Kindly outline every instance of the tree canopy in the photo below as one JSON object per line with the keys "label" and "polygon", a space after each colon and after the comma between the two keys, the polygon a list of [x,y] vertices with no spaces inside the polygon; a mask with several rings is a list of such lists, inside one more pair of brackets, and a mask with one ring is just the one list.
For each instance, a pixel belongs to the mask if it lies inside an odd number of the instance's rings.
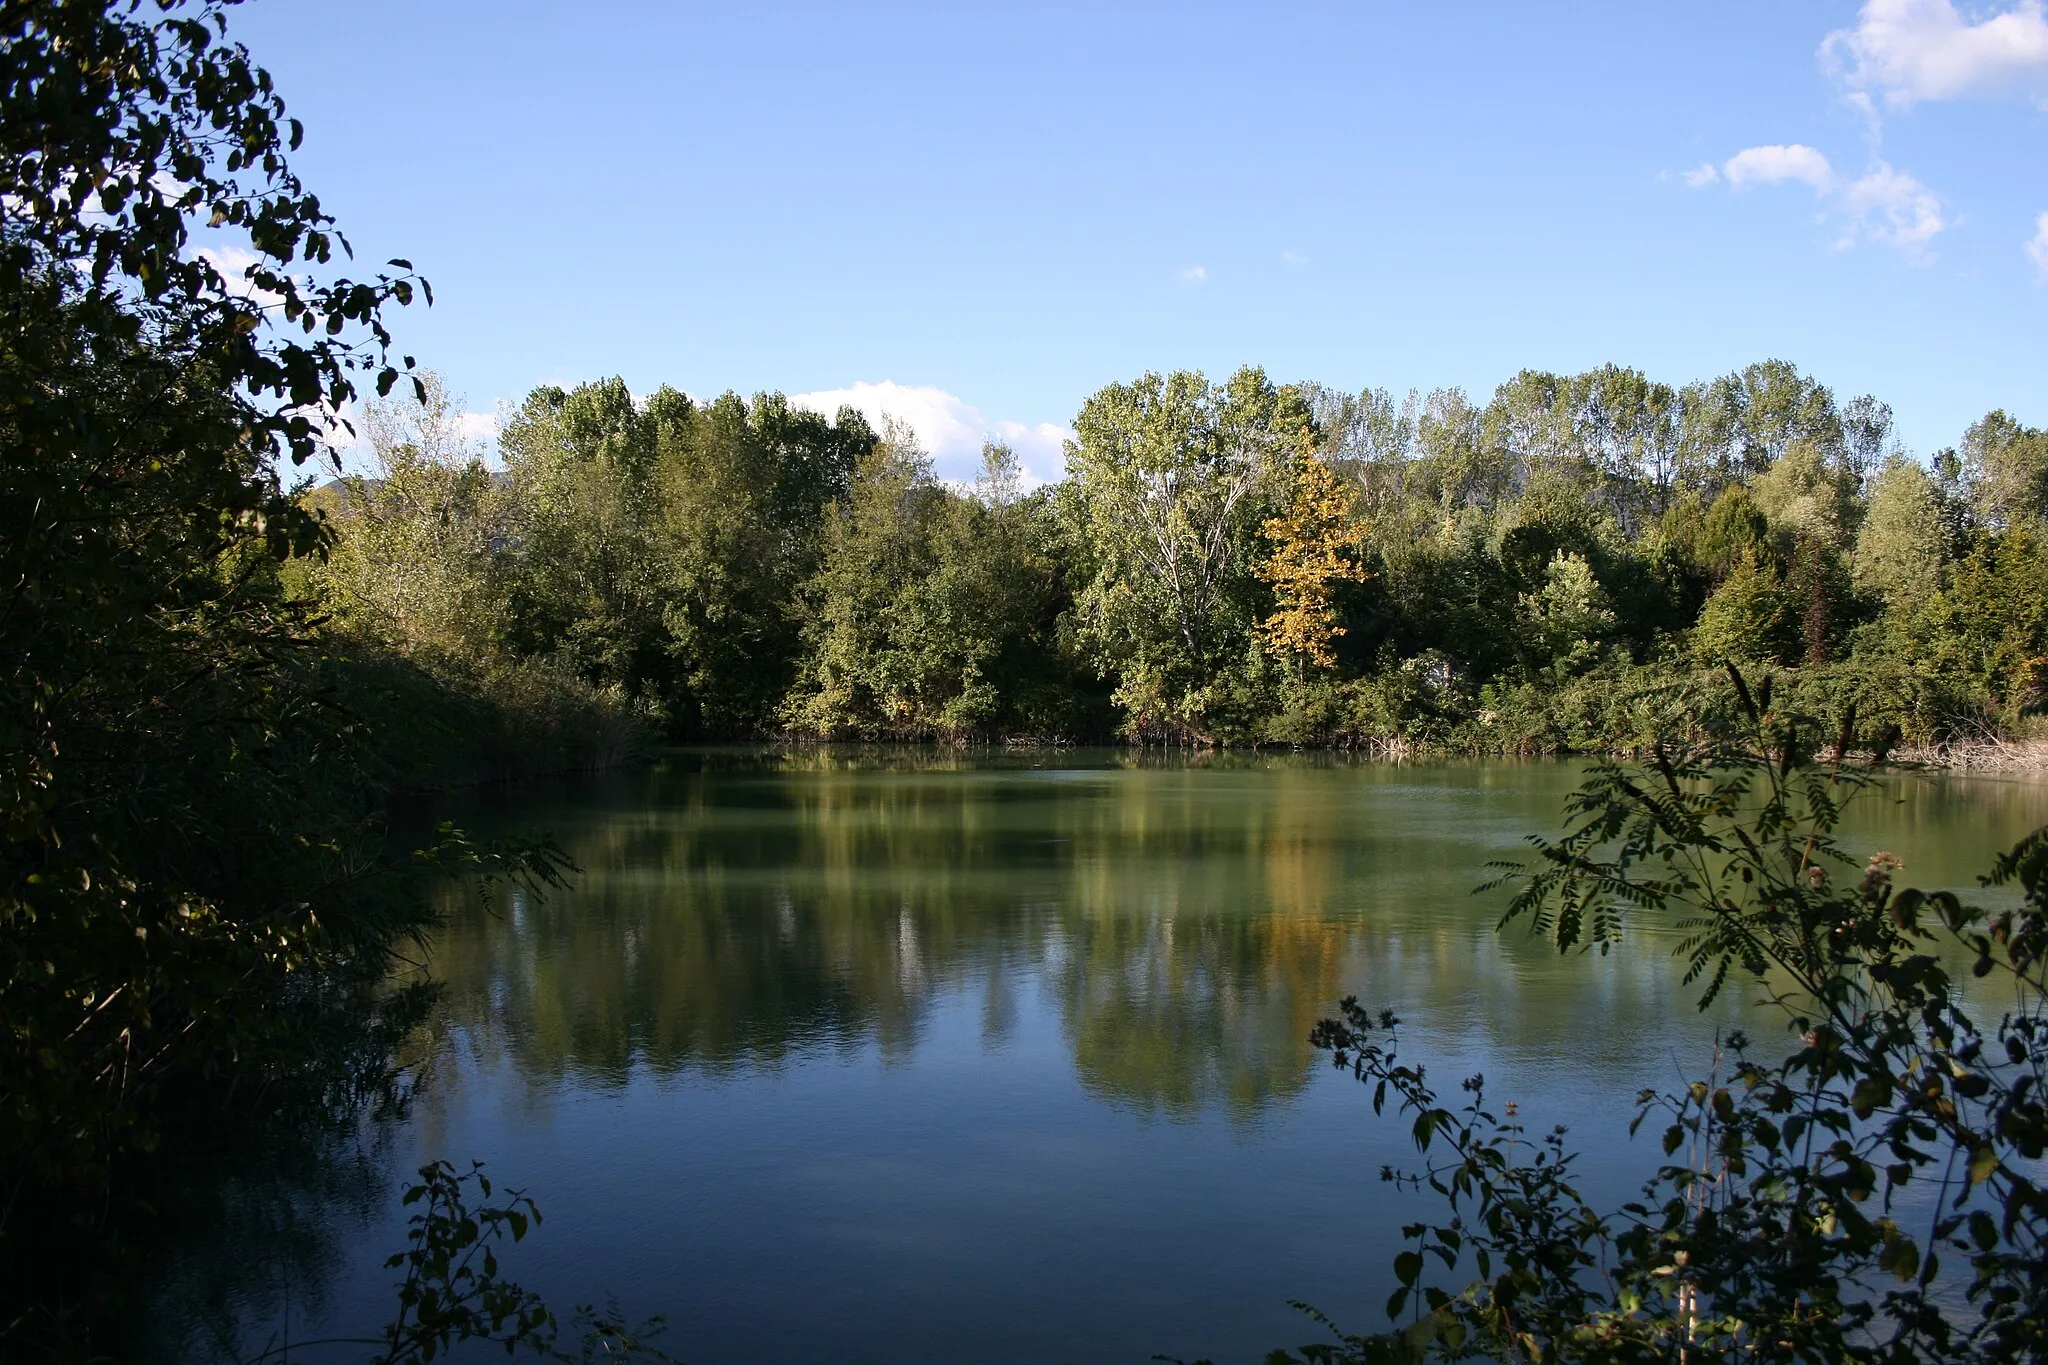
{"label": "tree canopy", "polygon": [[[1107,385],[1081,407],[1062,480],[1024,490],[1002,451],[978,485],[941,480],[907,428],[881,439],[853,412],[828,421],[773,394],[697,401],[667,388],[641,399],[616,382],[535,391],[504,427],[503,532],[479,525],[466,543],[491,543],[489,600],[457,614],[492,627],[496,657],[552,660],[594,687],[620,689],[672,736],[991,740],[1019,737],[1519,752],[1624,749],[1672,728],[1714,701],[1721,660],[1775,667],[1820,715],[1855,704],[1921,743],[2026,731],[2040,713],[2047,642],[2033,610],[2048,492],[2031,465],[2043,434],[1994,412],[1926,465],[1898,450],[1886,405],[1868,396],[1841,403],[1825,384],[1775,359],[1708,381],[1672,386],[1614,364],[1573,376],[1521,371],[1481,405],[1459,392],[1348,395],[1243,369],[1221,383],[1184,371]],[[348,621],[374,628],[377,611],[348,609]]]}

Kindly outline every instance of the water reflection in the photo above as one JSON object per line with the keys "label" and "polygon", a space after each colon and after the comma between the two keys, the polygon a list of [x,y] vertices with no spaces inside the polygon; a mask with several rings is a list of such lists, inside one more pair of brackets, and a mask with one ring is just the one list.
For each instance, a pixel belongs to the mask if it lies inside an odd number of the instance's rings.
{"label": "water reflection", "polygon": [[[683,753],[653,772],[486,800],[459,816],[479,832],[552,830],[585,871],[572,894],[455,906],[432,962],[446,984],[400,1171],[431,1157],[480,1158],[542,1202],[547,1226],[517,1252],[517,1275],[561,1304],[618,1295],[633,1313],[669,1313],[676,1352],[695,1360],[1144,1360],[1154,1352],[1250,1359],[1307,1331],[1284,1304],[1305,1297],[1349,1324],[1376,1326],[1400,1225],[1422,1213],[1374,1178],[1381,1164],[1412,1159],[1405,1124],[1374,1122],[1357,1088],[1318,1069],[1304,1038],[1344,993],[1395,1006],[1409,1022],[1407,1048],[1446,1084],[1479,1069],[1538,1126],[1569,1121],[1595,1198],[1623,1198],[1657,1153],[1625,1144],[1633,1093],[1698,1068],[1715,1029],[1746,1017],[1739,994],[1698,1014],[1662,927],[1644,927],[1605,959],[1573,960],[1495,925],[1504,896],[1470,894],[1489,860],[1516,855],[1528,833],[1553,829],[1577,774],[1562,765],[1453,765],[1406,769],[1236,755],[1200,761],[1107,752],[1012,756],[805,751]],[[1996,851],[2048,816],[2048,783],[1908,782],[1858,815],[1849,842],[1904,853],[1915,884],[1966,889]],[[331,1277],[323,1332],[348,1335],[381,1322],[391,1291],[380,1258],[404,1236],[397,1212],[373,1220],[357,1195],[297,1279]]]}
{"label": "water reflection", "polygon": [[[1206,768],[1118,754],[1024,760],[810,750],[787,754],[689,753],[634,779],[599,783],[469,818],[552,828],[584,871],[576,891],[538,904],[516,896],[496,914],[465,910],[437,946],[435,967],[449,987],[442,1027],[480,1060],[510,1063],[528,1086],[616,1092],[636,1073],[734,1075],[782,1067],[791,1057],[874,1050],[887,1062],[907,1062],[944,997],[978,1001],[982,1047],[999,1052],[1017,1028],[1022,1000],[1042,997],[1055,1011],[1077,1075],[1091,1095],[1138,1114],[1188,1119],[1212,1107],[1242,1122],[1298,1094],[1311,1077],[1307,1031],[1347,991],[1396,1003],[1422,1032],[1508,1059],[1572,1056],[1589,1070],[1639,1061],[1644,1030],[1668,1034],[1681,988],[1666,932],[1646,930],[1595,971],[1493,927],[1501,896],[1477,902],[1469,893],[1489,859],[1512,855],[1527,832],[1552,828],[1575,773],[1560,766],[1479,765],[1411,770],[1242,757]],[[1904,782],[1891,803],[1868,806],[1851,834],[1874,846],[1912,847],[1923,884],[1963,885],[1988,854],[2048,815],[2039,784]],[[1739,999],[1699,1024],[1701,1030],[1741,1014]]]}

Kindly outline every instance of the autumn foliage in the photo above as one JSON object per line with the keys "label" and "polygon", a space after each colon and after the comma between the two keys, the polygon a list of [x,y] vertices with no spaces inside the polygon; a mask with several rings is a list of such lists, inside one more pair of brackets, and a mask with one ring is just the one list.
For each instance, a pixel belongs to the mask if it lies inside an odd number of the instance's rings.
{"label": "autumn foliage", "polygon": [[1266,520],[1261,532],[1273,548],[1268,559],[1257,568],[1258,577],[1273,588],[1276,606],[1257,628],[1258,639],[1271,653],[1321,668],[1335,667],[1334,641],[1345,633],[1334,602],[1339,584],[1365,581],[1371,576],[1361,568],[1362,529],[1355,519],[1357,495],[1352,485],[1342,481],[1325,461],[1305,453],[1294,461],[1291,500],[1284,514]]}

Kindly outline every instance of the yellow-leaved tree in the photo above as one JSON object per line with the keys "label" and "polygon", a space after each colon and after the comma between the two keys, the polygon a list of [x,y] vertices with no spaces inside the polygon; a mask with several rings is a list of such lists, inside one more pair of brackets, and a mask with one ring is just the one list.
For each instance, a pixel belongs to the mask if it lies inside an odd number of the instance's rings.
{"label": "yellow-leaved tree", "polygon": [[1333,667],[1336,661],[1333,644],[1346,630],[1338,621],[1334,601],[1339,583],[1365,581],[1371,576],[1362,568],[1363,528],[1355,521],[1356,493],[1326,462],[1305,451],[1293,461],[1291,499],[1284,514],[1266,520],[1261,533],[1272,546],[1271,555],[1256,569],[1259,577],[1274,588],[1277,608],[1257,627],[1258,640],[1276,656],[1293,658],[1299,666]]}

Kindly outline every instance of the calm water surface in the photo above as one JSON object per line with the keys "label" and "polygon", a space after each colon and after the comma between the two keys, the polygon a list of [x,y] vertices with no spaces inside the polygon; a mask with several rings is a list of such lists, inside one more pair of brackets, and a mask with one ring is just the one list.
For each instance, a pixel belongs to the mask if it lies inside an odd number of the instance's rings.
{"label": "calm water surface", "polygon": [[[1474,1071],[1539,1125],[1570,1124],[1594,1190],[1631,1191],[1658,1152],[1622,1134],[1635,1091],[1701,1068],[1717,1027],[1776,1028],[1739,997],[1701,1015],[1670,956],[1672,933],[1643,925],[1608,958],[1568,958],[1495,925],[1505,894],[1472,895],[1489,859],[1515,857],[1528,833],[1553,831],[1577,772],[1562,765],[1373,766],[1288,758],[1179,763],[1104,751],[987,757],[710,752],[675,754],[652,772],[482,800],[461,817],[477,829],[552,831],[585,871],[571,894],[460,907],[432,954],[445,983],[412,1116],[296,1209],[295,1250],[237,1289],[245,1343],[373,1329],[389,1303],[382,1257],[404,1238],[390,1195],[422,1160],[476,1158],[538,1200],[546,1223],[508,1258],[510,1271],[560,1306],[614,1295],[631,1315],[666,1314],[665,1348],[691,1361],[1144,1361],[1154,1352],[1244,1360],[1317,1335],[1286,1301],[1307,1298],[1355,1331],[1380,1327],[1398,1229],[1427,1205],[1380,1183],[1380,1166],[1413,1160],[1405,1121],[1373,1119],[1363,1090],[1310,1055],[1305,1035],[1347,992],[1400,1011],[1407,1048],[1448,1088]],[[1852,821],[1852,844],[1901,852],[1914,885],[1969,888],[1992,854],[2048,818],[2048,783],[1945,777],[1904,781]],[[167,1319],[196,1291],[176,1281],[165,1291]]]}

